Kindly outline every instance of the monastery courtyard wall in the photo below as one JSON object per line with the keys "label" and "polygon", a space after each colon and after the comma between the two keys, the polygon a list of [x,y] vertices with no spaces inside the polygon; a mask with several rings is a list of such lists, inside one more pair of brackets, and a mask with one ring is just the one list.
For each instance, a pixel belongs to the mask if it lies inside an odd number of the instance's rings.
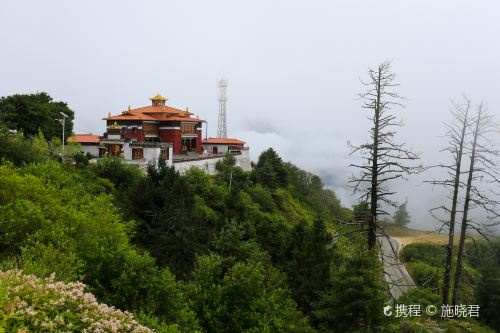
{"label": "monastery courtyard wall", "polygon": [[[173,167],[177,170],[182,174],[184,173],[192,167],[196,167],[204,171],[208,174],[212,175],[216,173],[215,166],[218,161],[223,159],[225,157],[223,155],[219,157],[212,157],[198,160],[182,161],[177,161],[173,162]],[[245,171],[251,171],[251,163],[249,154],[249,150],[243,150],[240,155],[235,155],[236,161],[236,165],[240,167]]]}

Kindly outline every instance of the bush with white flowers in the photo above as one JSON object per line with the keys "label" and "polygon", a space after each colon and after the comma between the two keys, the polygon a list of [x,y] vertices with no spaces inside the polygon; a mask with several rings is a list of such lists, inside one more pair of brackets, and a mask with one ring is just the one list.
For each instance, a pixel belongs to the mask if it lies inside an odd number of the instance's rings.
{"label": "bush with white flowers", "polygon": [[41,279],[33,275],[24,274],[18,270],[10,270],[8,271],[0,271],[0,332],[29,332],[33,331],[72,332],[153,332],[152,330],[139,324],[130,313],[97,302],[95,296],[85,291],[85,284],[78,282],[67,283],[55,281],[55,274],[47,278]]}

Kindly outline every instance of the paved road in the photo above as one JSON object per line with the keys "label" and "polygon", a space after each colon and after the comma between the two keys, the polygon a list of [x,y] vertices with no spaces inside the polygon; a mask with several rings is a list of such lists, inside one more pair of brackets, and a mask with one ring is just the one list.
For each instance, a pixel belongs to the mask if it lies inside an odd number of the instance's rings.
{"label": "paved road", "polygon": [[408,291],[408,289],[416,287],[414,282],[404,266],[399,259],[399,250],[400,244],[396,239],[379,236],[378,239],[381,244],[381,257],[382,255],[385,274],[385,279],[389,286],[389,291],[392,297],[396,299]]}

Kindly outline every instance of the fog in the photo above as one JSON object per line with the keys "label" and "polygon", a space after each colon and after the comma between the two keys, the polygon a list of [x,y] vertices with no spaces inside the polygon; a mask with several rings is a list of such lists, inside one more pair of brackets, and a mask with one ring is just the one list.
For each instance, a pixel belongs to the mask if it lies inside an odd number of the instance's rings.
{"label": "fog", "polygon": [[[208,121],[209,136],[215,136],[217,123],[217,78],[228,78],[228,135],[246,141],[255,160],[266,147],[274,147],[284,159],[321,176],[348,207],[356,201],[347,183],[351,170],[348,143],[358,144],[367,140],[370,123],[356,95],[364,90],[359,79],[384,60],[391,59],[401,95],[406,97],[405,108],[393,110],[406,124],[398,133],[397,140],[405,142],[420,154],[425,165],[447,160],[447,156],[439,151],[446,141],[439,137],[445,130],[442,123],[449,120],[450,101],[465,93],[476,103],[488,101],[490,113],[500,115],[500,101],[498,79],[500,71],[500,3],[496,1],[354,1],[116,1],[15,0],[3,2],[0,14],[1,57],[0,66],[0,96],[45,91],[57,100],[65,100],[76,113],[75,132],[103,134],[105,115],[149,104],[148,98],[159,92],[169,98],[168,105],[181,108],[189,106],[190,111]],[[394,184],[402,201],[407,200],[413,227],[431,229],[436,227],[426,210],[441,203],[444,193],[420,183],[435,176],[432,172],[410,178],[408,182]]]}

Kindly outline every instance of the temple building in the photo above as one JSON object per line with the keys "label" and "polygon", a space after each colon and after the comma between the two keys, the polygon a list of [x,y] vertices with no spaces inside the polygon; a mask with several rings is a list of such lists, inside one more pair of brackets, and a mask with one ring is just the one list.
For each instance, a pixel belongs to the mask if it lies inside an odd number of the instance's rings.
{"label": "temple building", "polygon": [[101,136],[89,134],[75,134],[67,141],[81,143],[82,151],[95,157],[116,156],[132,164],[145,165],[156,162],[160,157],[177,168],[184,170],[192,165],[200,167],[200,162],[202,160],[201,166],[209,173],[213,168],[214,161],[207,161],[211,159],[219,159],[227,152],[242,156],[238,160],[242,161],[240,166],[247,170],[251,169],[248,148],[244,146],[245,142],[235,139],[216,139],[210,138],[203,140],[202,127],[204,120],[194,116],[187,108],[183,110],[171,107],[166,105],[166,98],[158,94],[151,98],[151,105],[134,109],[130,108],[117,115],[109,115],[102,119],[106,121],[106,132]]}
{"label": "temple building", "polygon": [[241,141],[237,139],[227,138],[209,138],[203,140],[203,144],[206,148],[208,152],[215,154],[224,154],[228,152],[236,153],[240,152],[245,149],[245,142]]}

